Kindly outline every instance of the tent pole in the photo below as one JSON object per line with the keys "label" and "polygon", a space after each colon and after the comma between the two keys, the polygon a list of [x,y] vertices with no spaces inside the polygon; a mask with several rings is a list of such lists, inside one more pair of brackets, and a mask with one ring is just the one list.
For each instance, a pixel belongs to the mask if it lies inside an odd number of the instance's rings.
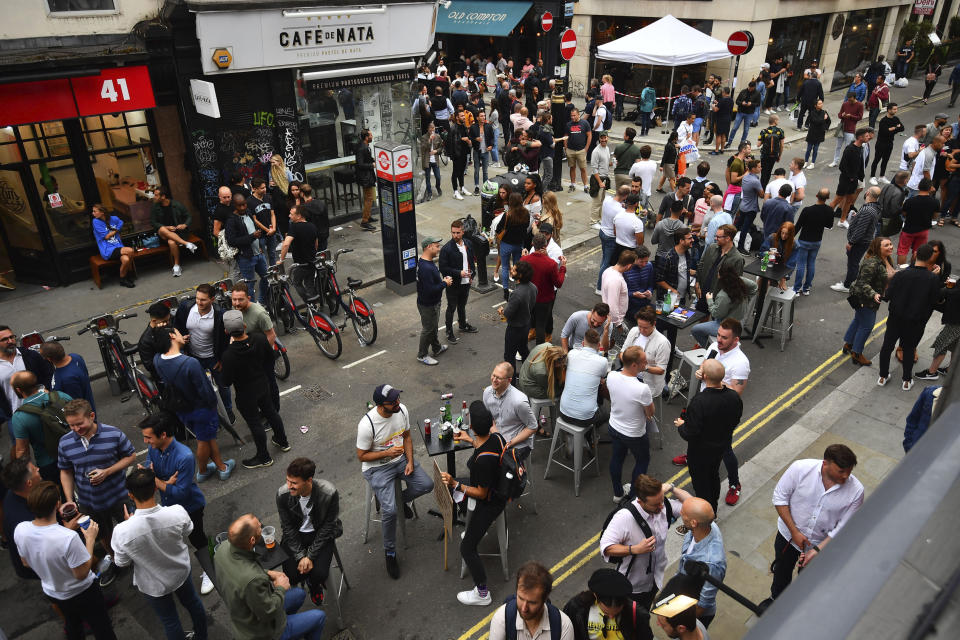
{"label": "tent pole", "polygon": [[667,121],[670,119],[671,107],[672,90],[674,78],[675,67],[671,67],[671,72],[670,83],[668,89],[668,96],[667,109],[664,120]]}

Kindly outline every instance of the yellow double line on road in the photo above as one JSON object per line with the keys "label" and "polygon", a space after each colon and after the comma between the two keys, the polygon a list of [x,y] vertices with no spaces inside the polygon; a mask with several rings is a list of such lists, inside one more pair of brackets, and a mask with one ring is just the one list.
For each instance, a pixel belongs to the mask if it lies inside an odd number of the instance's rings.
{"label": "yellow double line on road", "polygon": [[[744,422],[734,432],[734,436],[741,435],[733,441],[734,449],[784,411],[794,405],[811,391],[831,373],[846,363],[847,357],[839,350],[786,390]],[[561,583],[590,561],[599,552],[596,547],[602,533],[598,532],[549,569],[554,578],[554,587]],[[483,630],[476,640],[485,640],[489,635],[487,628],[493,616],[492,611],[460,636],[457,640],[470,640]],[[666,481],[681,487],[691,482],[688,473],[685,468]],[[867,344],[879,337],[878,330],[886,325],[886,317],[876,323]],[[568,565],[567,569],[558,575]]]}

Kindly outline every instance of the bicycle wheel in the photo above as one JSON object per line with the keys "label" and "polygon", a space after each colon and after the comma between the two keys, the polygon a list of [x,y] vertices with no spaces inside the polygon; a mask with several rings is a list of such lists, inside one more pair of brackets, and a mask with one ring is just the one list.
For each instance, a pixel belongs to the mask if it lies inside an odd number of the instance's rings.
{"label": "bicycle wheel", "polygon": [[362,298],[355,296],[353,302],[351,312],[351,319],[358,339],[362,345],[371,346],[375,341],[378,334],[377,324],[373,310]]}
{"label": "bicycle wheel", "polygon": [[159,391],[153,381],[142,371],[138,368],[134,368],[134,374],[137,384],[137,396],[149,416],[160,410],[160,396]]}
{"label": "bicycle wheel", "polygon": [[342,351],[342,342],[339,330],[330,317],[318,308],[308,305],[309,322],[310,332],[319,349],[330,359],[337,359]]}
{"label": "bicycle wheel", "polygon": [[331,316],[337,315],[339,308],[339,296],[337,294],[333,276],[327,273],[320,281],[321,296]]}
{"label": "bicycle wheel", "polygon": [[117,345],[111,342],[108,350],[110,362],[110,367],[120,390],[123,391],[135,391],[135,380],[132,385],[127,366],[119,352]]}
{"label": "bicycle wheel", "polygon": [[277,350],[274,354],[275,355],[274,370],[275,375],[278,380],[286,380],[290,373],[290,362],[286,351]]}

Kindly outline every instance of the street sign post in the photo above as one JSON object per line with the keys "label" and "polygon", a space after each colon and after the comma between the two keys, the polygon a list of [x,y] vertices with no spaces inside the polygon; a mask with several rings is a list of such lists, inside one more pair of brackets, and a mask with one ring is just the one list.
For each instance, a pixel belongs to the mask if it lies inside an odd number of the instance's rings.
{"label": "street sign post", "polygon": [[544,32],[549,32],[553,25],[553,15],[548,11],[542,15],[541,20],[541,27]]}
{"label": "street sign post", "polygon": [[575,32],[571,29],[567,28],[561,36],[560,47],[561,57],[565,60],[570,61],[575,53],[577,44]]}

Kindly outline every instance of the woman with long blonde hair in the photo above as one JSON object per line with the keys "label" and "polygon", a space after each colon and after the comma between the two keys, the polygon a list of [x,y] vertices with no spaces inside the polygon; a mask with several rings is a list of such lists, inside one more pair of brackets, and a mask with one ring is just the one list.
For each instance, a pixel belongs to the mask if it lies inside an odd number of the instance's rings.
{"label": "woman with long blonde hair", "polygon": [[554,241],[560,244],[560,232],[563,226],[563,216],[560,210],[557,197],[555,193],[549,190],[544,192],[542,199],[542,209],[537,222],[538,227],[545,222],[550,224],[554,227],[553,236]]}
{"label": "woman with long blonde hair", "polygon": [[271,197],[279,231],[282,236],[286,234],[288,227],[289,206],[286,201],[289,185],[290,172],[285,165],[283,157],[278,154],[272,154],[270,162],[269,184],[268,191]]}
{"label": "woman with long blonde hair", "polygon": [[[530,353],[527,359],[520,368],[518,382],[519,387],[529,398],[547,398],[554,400],[559,397],[563,387],[567,363],[567,357],[562,347],[546,342],[535,347]],[[537,435],[548,435],[543,432]]]}

